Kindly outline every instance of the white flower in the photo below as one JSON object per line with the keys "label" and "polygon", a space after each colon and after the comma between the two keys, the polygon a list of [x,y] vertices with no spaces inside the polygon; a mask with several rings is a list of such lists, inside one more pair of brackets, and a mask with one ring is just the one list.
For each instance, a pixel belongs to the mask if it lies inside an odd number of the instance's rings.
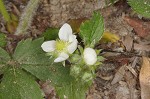
{"label": "white flower", "polygon": [[90,48],[85,48],[83,54],[83,56],[84,60],[87,65],[94,65],[96,63],[97,59],[97,55],[94,49]]}
{"label": "white flower", "polygon": [[60,28],[58,35],[60,39],[55,41],[55,40],[48,41],[44,42],[41,46],[44,51],[49,53],[51,52],[57,54],[57,58],[53,61],[56,62],[61,62],[65,60],[69,57],[69,54],[72,54],[77,48],[77,44],[78,42],[75,35],[72,34],[72,30],[70,25],[66,23]]}

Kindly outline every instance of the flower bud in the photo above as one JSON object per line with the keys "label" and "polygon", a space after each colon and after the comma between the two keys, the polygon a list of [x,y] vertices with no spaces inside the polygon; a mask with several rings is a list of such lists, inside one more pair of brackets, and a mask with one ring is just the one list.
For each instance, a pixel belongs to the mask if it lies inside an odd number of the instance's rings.
{"label": "flower bud", "polygon": [[97,59],[97,55],[94,49],[90,48],[85,48],[83,54],[84,60],[87,65],[94,65],[96,63]]}
{"label": "flower bud", "polygon": [[93,75],[91,73],[87,72],[85,72],[82,77],[82,80],[86,82],[87,82],[93,79]]}
{"label": "flower bud", "polygon": [[81,68],[75,65],[71,67],[71,72],[70,70],[71,75],[75,77],[79,76],[80,72],[81,72]]}

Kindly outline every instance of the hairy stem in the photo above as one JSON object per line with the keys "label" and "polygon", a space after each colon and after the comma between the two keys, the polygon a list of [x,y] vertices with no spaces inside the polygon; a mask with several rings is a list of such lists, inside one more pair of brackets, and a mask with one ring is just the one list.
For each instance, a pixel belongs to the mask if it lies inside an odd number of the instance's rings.
{"label": "hairy stem", "polygon": [[6,22],[10,22],[11,20],[9,13],[7,11],[3,2],[3,0],[0,0],[0,11],[3,17]]}
{"label": "hairy stem", "polygon": [[15,33],[15,35],[24,35],[28,32],[26,32],[27,30],[30,26],[32,22],[33,18],[33,16],[34,16],[39,4],[40,0],[30,0],[27,5],[25,9],[24,10],[24,11],[21,16],[17,29]]}

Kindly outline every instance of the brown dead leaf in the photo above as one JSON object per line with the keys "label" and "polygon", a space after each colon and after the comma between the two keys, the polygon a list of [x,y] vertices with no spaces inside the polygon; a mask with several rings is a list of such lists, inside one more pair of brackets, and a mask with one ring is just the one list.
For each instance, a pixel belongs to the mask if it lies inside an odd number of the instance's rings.
{"label": "brown dead leaf", "polygon": [[143,57],[143,63],[141,68],[139,77],[141,89],[141,99],[150,99],[150,58],[146,57]]}
{"label": "brown dead leaf", "polygon": [[134,43],[134,50],[143,51],[150,51],[150,45],[147,45]]}
{"label": "brown dead leaf", "polygon": [[79,30],[81,23],[86,21],[87,20],[89,19],[85,18],[81,18],[79,19],[72,19],[67,22],[71,25],[71,26],[73,30],[73,32],[78,33],[79,33]]}
{"label": "brown dead leaf", "polygon": [[112,85],[117,83],[117,82],[121,81],[121,80],[123,77],[125,73],[125,66],[124,66],[120,67],[120,68],[116,73],[111,83]]}
{"label": "brown dead leaf", "polygon": [[150,28],[149,27],[150,23],[148,22],[144,22],[141,20],[133,18],[126,16],[125,15],[124,20],[132,27],[133,27],[136,33],[139,37],[145,37],[149,35],[150,33]]}
{"label": "brown dead leaf", "polygon": [[130,66],[132,65],[129,65],[125,67],[136,77],[138,76],[137,72]]}
{"label": "brown dead leaf", "polygon": [[[116,98],[114,99],[132,99],[130,97],[130,93],[127,83],[123,81],[121,81],[120,80],[119,85],[116,89]],[[110,99],[111,99],[111,98],[110,97]]]}
{"label": "brown dead leaf", "polygon": [[134,77],[130,71],[126,71],[125,76],[124,77],[128,86],[129,90],[130,94],[129,92],[130,95],[130,99],[140,99],[136,97],[138,97],[138,96],[136,88],[136,83],[137,85],[136,80],[136,78]]}
{"label": "brown dead leaf", "polygon": [[130,52],[132,48],[133,44],[133,39],[130,35],[126,35],[123,40],[123,42],[122,40],[123,44],[128,52]]}

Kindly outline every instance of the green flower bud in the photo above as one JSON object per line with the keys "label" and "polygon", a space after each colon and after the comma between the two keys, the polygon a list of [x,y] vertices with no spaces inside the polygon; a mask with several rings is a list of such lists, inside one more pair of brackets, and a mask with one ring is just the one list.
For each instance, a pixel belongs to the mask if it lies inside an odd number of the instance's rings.
{"label": "green flower bud", "polygon": [[86,82],[90,81],[94,78],[93,77],[92,73],[86,72],[85,72],[82,77],[82,80]]}
{"label": "green flower bud", "polygon": [[78,66],[75,65],[71,67],[71,69],[70,74],[75,77],[79,76],[80,72],[81,72],[81,68]]}

